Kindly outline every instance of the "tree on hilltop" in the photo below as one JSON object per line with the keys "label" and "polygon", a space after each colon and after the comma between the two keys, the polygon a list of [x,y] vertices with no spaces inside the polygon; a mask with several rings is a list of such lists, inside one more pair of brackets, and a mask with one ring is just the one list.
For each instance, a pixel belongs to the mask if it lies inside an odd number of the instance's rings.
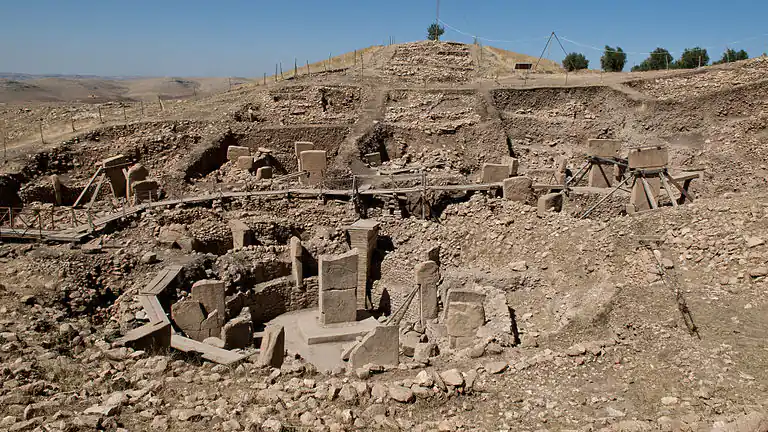
{"label": "tree on hilltop", "polygon": [[720,64],[749,59],[748,53],[743,49],[738,51],[728,48],[723,54],[720,60],[712,63],[713,65]]}
{"label": "tree on hilltop", "polygon": [[672,55],[665,48],[658,47],[639,65],[632,68],[632,72],[639,71],[661,70],[669,67],[674,66],[674,60]]}
{"label": "tree on hilltop", "polygon": [[563,61],[563,67],[569,72],[578,70],[587,69],[589,64],[589,60],[582,54],[573,52],[568,54]]}
{"label": "tree on hilltop", "polygon": [[439,41],[441,35],[445,34],[445,29],[437,23],[432,23],[428,28],[428,40],[437,41]]}
{"label": "tree on hilltop", "polygon": [[698,67],[707,65],[710,59],[706,49],[699,47],[692,48],[686,48],[680,58],[675,64],[676,67],[684,69],[693,69]]}
{"label": "tree on hilltop", "polygon": [[622,48],[617,46],[615,49],[606,45],[603,56],[601,58],[601,68],[607,72],[621,72],[626,64],[627,54],[623,52]]}

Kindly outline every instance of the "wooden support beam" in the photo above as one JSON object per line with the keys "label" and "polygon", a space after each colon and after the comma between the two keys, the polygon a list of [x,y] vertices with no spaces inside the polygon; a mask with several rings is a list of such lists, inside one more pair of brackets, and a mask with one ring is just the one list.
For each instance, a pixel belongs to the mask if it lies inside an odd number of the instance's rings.
{"label": "wooden support beam", "polygon": [[645,177],[640,177],[641,182],[646,195],[646,197],[652,209],[658,209],[658,204],[653,194],[653,191]]}
{"label": "wooden support beam", "polygon": [[679,205],[676,199],[673,197],[670,185],[669,184],[664,175],[660,175],[660,179],[663,187],[673,206],[674,207],[678,207]]}
{"label": "wooden support beam", "polygon": [[75,202],[72,207],[74,208],[78,206],[78,205],[92,185],[98,175],[101,174],[103,167],[99,166],[96,172],[91,178]]}

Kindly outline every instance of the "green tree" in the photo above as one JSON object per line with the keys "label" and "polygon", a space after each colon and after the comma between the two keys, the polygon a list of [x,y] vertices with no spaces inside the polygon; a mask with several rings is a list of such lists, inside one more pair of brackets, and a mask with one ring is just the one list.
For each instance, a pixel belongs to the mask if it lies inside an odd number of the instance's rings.
{"label": "green tree", "polygon": [[749,59],[748,53],[743,49],[738,51],[728,48],[723,54],[721,59],[718,61],[712,63],[714,64],[720,64]]}
{"label": "green tree", "polygon": [[588,68],[589,62],[583,54],[573,52],[568,54],[563,61],[563,67],[568,71],[574,71]]}
{"label": "green tree", "polygon": [[632,68],[632,71],[641,71],[660,70],[665,69],[668,67],[674,67],[674,60],[672,55],[665,48],[658,47],[639,65]]}
{"label": "green tree", "polygon": [[606,45],[603,56],[601,58],[601,68],[607,72],[621,72],[626,64],[627,54],[623,52],[622,48],[617,46],[615,49]]}
{"label": "green tree", "polygon": [[441,35],[445,34],[445,29],[437,23],[432,23],[428,28],[428,37],[427,35],[428,40],[437,41],[439,41]]}
{"label": "green tree", "polygon": [[707,65],[710,60],[706,49],[698,47],[686,48],[680,58],[675,64],[676,67],[683,69],[691,69]]}

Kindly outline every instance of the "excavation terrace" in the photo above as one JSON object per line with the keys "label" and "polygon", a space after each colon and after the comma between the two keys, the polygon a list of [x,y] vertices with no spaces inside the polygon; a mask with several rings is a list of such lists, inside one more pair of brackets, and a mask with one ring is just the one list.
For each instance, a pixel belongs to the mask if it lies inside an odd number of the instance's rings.
{"label": "excavation terrace", "polygon": [[302,68],[221,94],[190,101],[166,101],[160,114],[123,124],[99,125],[44,145],[28,142],[13,148],[0,176],[0,430],[24,430],[418,430],[766,430],[766,323],[768,135],[768,62],[762,58],[688,72],[564,76],[546,61],[535,71],[518,71],[500,49],[452,43],[422,42],[369,48],[317,71]]}

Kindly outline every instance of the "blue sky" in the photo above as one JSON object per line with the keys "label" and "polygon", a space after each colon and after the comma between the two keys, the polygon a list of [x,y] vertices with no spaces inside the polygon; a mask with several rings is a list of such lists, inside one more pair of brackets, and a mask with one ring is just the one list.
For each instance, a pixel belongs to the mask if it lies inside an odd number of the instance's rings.
{"label": "blue sky", "polygon": [[[295,58],[311,62],[370,45],[385,43],[391,35],[398,42],[424,39],[426,27],[435,19],[435,0],[322,0],[264,1],[138,0],[130,1],[100,0],[2,0],[0,7],[0,72],[165,76],[257,76],[273,72],[276,61],[291,66]],[[504,41],[485,44],[538,56],[552,30],[569,40],[588,46],[620,45],[625,51],[643,53],[662,45],[675,53],[695,45],[710,47],[710,56],[719,58],[727,42],[749,39],[732,47],[747,50],[752,57],[768,51],[768,2],[755,0],[705,0],[565,1],[441,0],[440,18],[450,26],[472,35]],[[566,50],[582,52],[590,59],[590,67],[599,67],[600,52],[563,40]],[[471,42],[473,38],[448,29],[443,39]],[[559,61],[565,56],[557,44],[550,51],[552,59]],[[645,54],[631,54],[628,67],[645,59]]]}

